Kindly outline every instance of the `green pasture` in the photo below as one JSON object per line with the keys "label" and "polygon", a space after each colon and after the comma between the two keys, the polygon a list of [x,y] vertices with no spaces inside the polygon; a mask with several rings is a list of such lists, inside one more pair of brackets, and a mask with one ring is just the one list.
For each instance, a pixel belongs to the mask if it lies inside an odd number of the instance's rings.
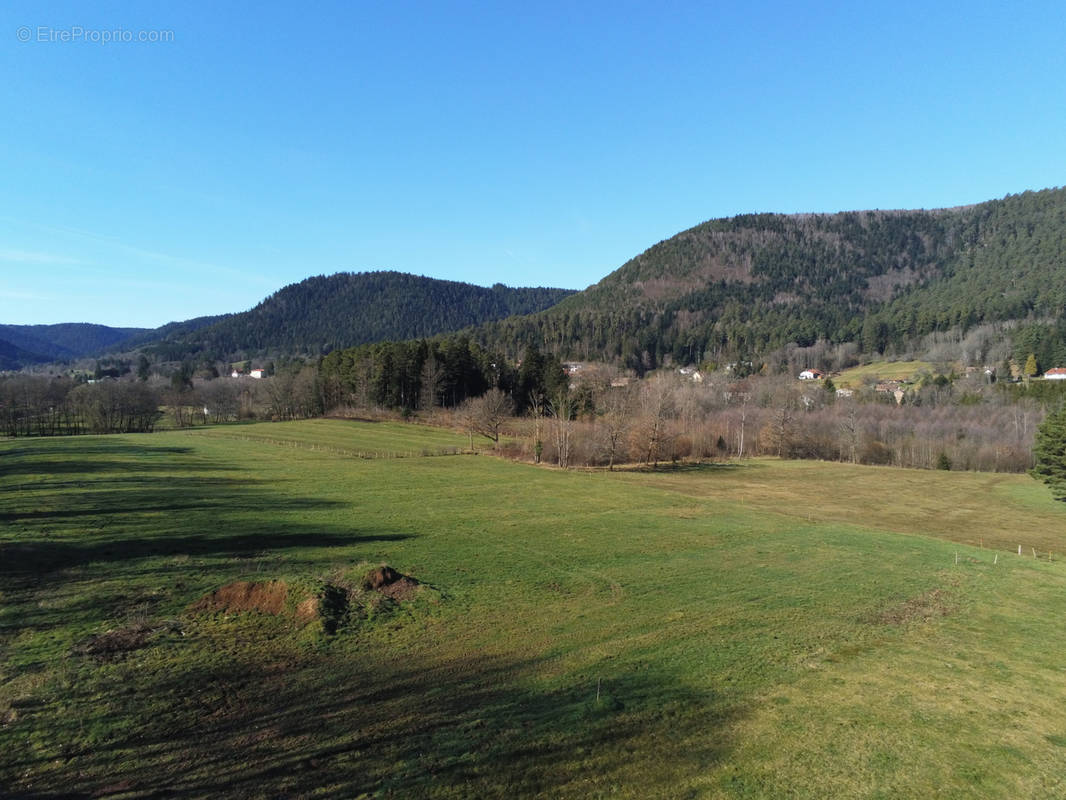
{"label": "green pasture", "polygon": [[[408,457],[453,454],[470,449],[470,436],[446,429],[410,423],[387,421],[378,422],[347,420],[312,419],[283,424],[218,425],[189,430],[188,434],[230,441],[234,448],[242,447],[244,443],[264,444],[305,450],[326,452],[341,456],[370,457]],[[474,439],[475,449],[492,444],[485,439],[477,435]]]}
{"label": "green pasture", "polygon": [[[1066,564],[1066,511],[1028,478],[766,461],[657,472],[560,472],[485,456],[364,458],[352,454],[431,450],[460,435],[397,424],[315,421],[139,435],[2,441],[0,450],[0,786],[10,796],[211,797],[741,797],[1060,797],[1066,794]],[[366,569],[386,562],[423,583],[415,598],[344,618],[334,634],[285,614],[194,612],[195,601],[230,581],[284,581],[292,587],[353,586]],[[91,645],[108,632],[140,631],[144,640],[125,650],[98,652]],[[1019,531],[1028,531],[1040,558],[1015,554]],[[403,446],[382,447],[386,431],[412,436]]]}
{"label": "green pasture", "polygon": [[833,379],[837,386],[859,388],[867,381],[871,380],[880,381],[887,381],[891,380],[902,381],[912,380],[924,372],[935,373],[935,365],[929,362],[916,361],[898,361],[894,362],[882,361],[858,366],[845,370],[837,377]]}

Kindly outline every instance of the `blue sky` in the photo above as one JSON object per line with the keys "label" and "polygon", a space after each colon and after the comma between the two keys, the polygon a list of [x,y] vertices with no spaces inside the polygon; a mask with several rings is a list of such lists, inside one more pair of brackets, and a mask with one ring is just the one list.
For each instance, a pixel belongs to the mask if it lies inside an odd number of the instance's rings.
{"label": "blue sky", "polygon": [[[5,3],[0,12],[0,323],[83,321],[138,326],[249,308],[279,287],[319,273],[391,269],[474,283],[586,287],[657,241],[709,218],[755,211],[787,212],[959,205],[1066,183],[1066,4],[1049,3],[502,3],[400,2],[167,4]],[[89,41],[142,33],[171,41]]]}

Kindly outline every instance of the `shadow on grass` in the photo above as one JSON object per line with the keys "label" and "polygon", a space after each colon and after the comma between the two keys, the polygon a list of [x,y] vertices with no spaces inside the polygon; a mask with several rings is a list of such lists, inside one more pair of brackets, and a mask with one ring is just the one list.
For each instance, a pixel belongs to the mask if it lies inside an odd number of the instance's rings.
{"label": "shadow on grass", "polygon": [[[31,445],[16,445],[0,449],[0,455],[3,459],[60,454],[65,458],[73,456],[91,456],[95,459],[104,456],[124,455],[138,457],[163,454],[172,455],[190,454],[193,450],[189,447],[166,446],[132,443],[127,439],[119,440],[110,437],[94,436],[85,437],[55,437],[38,439]],[[147,437],[152,434],[139,434]]]}
{"label": "shadow on grass", "polygon": [[[116,450],[81,443],[48,459],[96,470],[96,479],[70,488],[64,480],[34,493],[0,495],[7,524],[0,532],[0,583],[7,608],[0,627],[0,650],[28,635],[32,645],[17,648],[18,661],[8,674],[41,669],[47,680],[12,696],[11,714],[0,718],[0,785],[10,797],[275,797],[279,796],[484,797],[608,795],[638,785],[644,796],[667,797],[718,762],[730,749],[729,731],[738,709],[710,692],[694,692],[669,673],[605,666],[603,675],[559,674],[559,661],[544,665],[543,653],[518,640],[514,656],[480,657],[449,636],[447,608],[430,617],[400,614],[376,626],[327,639],[282,617],[248,615],[229,620],[180,612],[201,589],[177,588],[178,579],[213,585],[239,576],[243,560],[285,556],[284,568],[308,571],[332,558],[331,547],[348,560],[376,553],[374,544],[408,538],[406,533],[364,530],[340,523],[314,524],[314,512],[336,509],[337,503],[288,495],[281,485],[219,474],[226,463],[205,464],[181,450],[165,455],[170,474],[107,467]],[[108,626],[125,611],[145,604],[182,617],[178,632],[160,633],[148,645],[113,663],[100,663],[71,649],[70,639]],[[170,593],[154,607],[146,600],[164,583]],[[139,449],[127,445],[120,457],[138,458]],[[498,610],[484,607],[461,612],[496,615]],[[597,677],[604,679],[597,703]]]}
{"label": "shadow on grass", "polygon": [[[62,521],[80,517],[101,517],[113,524],[124,516],[153,513],[179,513],[183,515],[222,514],[231,516],[237,511],[263,509],[277,514],[321,508],[338,507],[340,503],[313,498],[301,498],[277,494],[276,485],[253,479],[183,477],[171,475],[156,477],[136,475],[126,478],[94,481],[67,490],[48,498],[55,508],[20,508],[0,511],[0,522],[13,523],[46,520]],[[57,482],[45,485],[46,492],[62,484]]]}
{"label": "shadow on grass", "polygon": [[[0,460],[0,479],[15,478],[20,475],[30,476],[51,475],[84,475],[82,483],[95,481],[97,476],[109,474],[136,474],[174,472],[174,464],[166,461],[150,462],[140,462],[133,460],[90,461],[81,459],[75,460],[46,459],[34,458],[7,464]],[[225,470],[224,466],[204,464],[198,467],[197,471],[206,472]],[[26,485],[36,487],[36,483]]]}
{"label": "shadow on grass", "polygon": [[[23,448],[7,452],[25,456],[14,462],[15,471],[32,472],[47,479],[24,487],[0,486],[0,578],[8,589],[63,580],[60,570],[107,562],[108,577],[124,577],[117,567],[159,557],[187,556],[244,558],[280,551],[351,546],[363,543],[400,541],[411,536],[405,532],[363,531],[356,526],[313,523],[315,512],[345,507],[345,503],[313,497],[294,496],[278,483],[243,476],[224,462],[187,458],[191,449],[144,446],[94,439],[60,442],[51,447]],[[78,472],[94,475],[84,481],[48,480],[49,475]],[[144,565],[140,572],[166,571],[156,563]],[[141,463],[139,456],[164,458],[163,462]],[[34,453],[48,453],[46,460],[32,458]]]}
{"label": "shadow on grass", "polygon": [[[152,713],[124,728],[114,716],[127,700],[115,689],[110,703],[98,696],[84,696],[89,730],[121,729],[121,733],[65,747],[70,796],[91,796],[107,785],[123,784],[130,797],[362,796],[391,797],[584,797],[619,793],[660,797],[682,796],[681,788],[720,761],[730,750],[730,729],[739,714],[717,695],[692,691],[668,675],[636,672],[606,679],[598,703],[596,681],[584,678],[561,688],[538,679],[536,658],[434,657],[433,652],[398,653],[346,650],[305,657],[300,663],[265,656],[261,663],[233,660],[202,668],[202,659],[190,659],[152,683],[135,676],[135,696],[151,697]],[[32,770],[42,764],[30,758],[11,767]]]}

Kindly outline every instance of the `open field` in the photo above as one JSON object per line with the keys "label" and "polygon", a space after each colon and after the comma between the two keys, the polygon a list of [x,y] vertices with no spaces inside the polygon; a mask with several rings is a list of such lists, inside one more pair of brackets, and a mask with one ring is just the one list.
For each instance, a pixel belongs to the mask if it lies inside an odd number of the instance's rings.
{"label": "open field", "polygon": [[[318,450],[344,456],[369,457],[411,457],[427,455],[454,454],[470,447],[470,437],[441,428],[391,421],[376,422],[322,419],[310,419],[283,425],[265,424],[209,426],[189,432],[202,436],[232,440],[239,447],[238,442],[250,442],[309,450]],[[491,443],[481,437],[474,437],[474,447],[479,448]]]}
{"label": "open field", "polygon": [[[317,421],[140,435],[0,442],[0,782],[11,796],[638,797],[1062,797],[1066,789],[1066,509],[1027,477],[767,461],[654,473],[567,473],[478,456],[358,459],[347,452],[414,452],[416,445],[380,447],[381,424]],[[284,581],[293,592],[357,585],[366,569],[385,562],[424,583],[412,597],[335,618],[335,635],[292,614],[195,612],[190,605],[231,581]],[[451,434],[398,425],[431,451]],[[1038,548],[1040,560],[1011,553],[1018,544]]]}
{"label": "open field", "polygon": [[820,523],[857,523],[888,531],[942,538],[979,547],[1016,551],[1019,545],[1030,558],[1034,548],[1039,558],[1060,557],[1066,563],[1066,507],[1051,500],[1046,486],[1025,476],[1002,473],[968,473],[964,478],[944,471],[918,470],[801,460],[754,459],[740,467],[732,466],[622,474],[619,479],[673,491],[685,496],[726,498],[746,509],[776,512],[801,521]]}
{"label": "open field", "polygon": [[834,378],[834,384],[843,387],[860,388],[866,380],[884,381],[891,380],[911,380],[924,371],[934,373],[935,367],[932,363],[923,361],[908,361],[892,362],[880,361],[851,368],[843,371],[839,376]]}

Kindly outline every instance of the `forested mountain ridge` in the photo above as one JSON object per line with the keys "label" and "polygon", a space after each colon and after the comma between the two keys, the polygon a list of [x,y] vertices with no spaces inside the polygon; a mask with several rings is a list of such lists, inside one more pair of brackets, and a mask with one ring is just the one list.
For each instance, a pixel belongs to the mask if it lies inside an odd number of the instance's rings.
{"label": "forested mountain ridge", "polygon": [[48,359],[38,354],[27,351],[6,340],[0,339],[0,370],[17,370],[28,364],[39,363]]}
{"label": "forested mountain ridge", "polygon": [[179,327],[145,348],[162,361],[199,357],[219,359],[239,354],[252,355],[274,352],[292,355],[317,355],[341,348],[378,341],[421,338],[460,329],[512,315],[524,315],[550,308],[573,291],[553,288],[511,288],[499,283],[490,288],[390,271],[320,275],[282,288],[249,311],[229,315],[210,325],[190,332]]}
{"label": "forested mountain ridge", "polygon": [[668,355],[681,362],[740,358],[764,353],[791,342],[804,347],[818,340],[860,343],[866,352],[884,352],[929,332],[1002,320],[1045,320],[1060,317],[1066,304],[1066,189],[1048,189],[965,207],[926,211],[869,211],[798,215],[756,214],[708,221],[649,248],[588,289],[537,315],[487,324],[474,333],[484,345],[515,352],[532,343],[564,356],[619,361],[637,368],[653,368]]}
{"label": "forested mountain ridge", "polygon": [[70,359],[99,353],[136,335],[147,333],[148,329],[134,328],[119,328],[89,323],[61,323],[46,325],[10,325],[0,324],[0,337],[21,352],[14,360],[28,363]]}
{"label": "forested mountain ridge", "polygon": [[273,355],[313,357],[339,349],[380,341],[413,340],[461,330],[486,350],[515,360],[531,345],[560,357],[601,360],[645,371],[670,360],[685,363],[741,361],[761,357],[786,345],[855,342],[864,353],[902,353],[926,334],[1002,321],[1022,322],[1012,334],[1018,347],[1036,354],[1043,368],[1066,363],[1066,189],[1046,189],[969,206],[938,210],[841,212],[834,214],[751,214],[707,221],[649,248],[583,292],[540,288],[482,287],[394,272],[341,273],[312,277],[279,290],[247,312],[176,322],[153,331],[74,324],[65,326],[0,326],[7,365],[141,348],[156,361],[205,361]]}

